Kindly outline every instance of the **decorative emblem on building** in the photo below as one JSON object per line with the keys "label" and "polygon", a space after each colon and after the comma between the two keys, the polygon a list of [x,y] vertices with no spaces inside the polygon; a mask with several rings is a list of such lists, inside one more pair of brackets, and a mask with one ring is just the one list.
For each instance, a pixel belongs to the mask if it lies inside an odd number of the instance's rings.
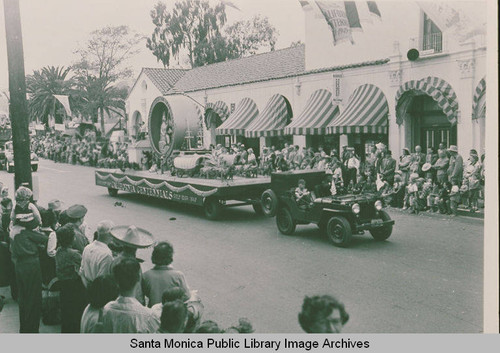
{"label": "decorative emblem on building", "polygon": [[395,86],[400,86],[401,84],[401,79],[402,73],[400,69],[396,70],[392,70],[388,72],[389,75],[390,85],[394,87]]}
{"label": "decorative emblem on building", "polygon": [[461,76],[461,78],[469,78],[473,77],[473,75],[475,67],[475,60],[471,58],[472,59],[462,60],[457,60]]}

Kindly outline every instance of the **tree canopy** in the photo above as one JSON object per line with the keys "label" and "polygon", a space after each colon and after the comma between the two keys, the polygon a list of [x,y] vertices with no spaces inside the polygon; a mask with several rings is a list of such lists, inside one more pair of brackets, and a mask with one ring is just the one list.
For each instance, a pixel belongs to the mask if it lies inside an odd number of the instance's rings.
{"label": "tree canopy", "polygon": [[270,23],[267,17],[256,16],[250,20],[238,21],[229,26],[225,27],[227,20],[225,9],[225,4],[221,2],[213,6],[206,0],[183,0],[175,3],[174,7],[170,12],[164,3],[160,2],[155,5],[150,14],[155,28],[150,38],[147,38],[146,46],[166,68],[170,65],[172,59],[179,59],[181,53],[187,53],[189,63],[191,67],[195,67],[254,54],[259,50],[266,47],[270,50],[274,50],[278,32]]}

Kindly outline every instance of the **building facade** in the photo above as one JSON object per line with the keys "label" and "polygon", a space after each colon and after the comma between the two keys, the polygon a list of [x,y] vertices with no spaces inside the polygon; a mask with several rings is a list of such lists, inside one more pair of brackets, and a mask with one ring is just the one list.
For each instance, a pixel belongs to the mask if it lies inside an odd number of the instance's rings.
{"label": "building facade", "polygon": [[[306,43],[299,46],[188,70],[143,69],[127,100],[127,110],[130,136],[137,136],[138,122],[148,125],[148,116],[153,109],[151,102],[159,96],[169,97],[180,96],[198,108],[200,124],[190,128],[197,131],[190,136],[202,137],[204,147],[219,143],[227,145],[238,141],[259,151],[262,147],[290,143],[305,147],[338,148],[343,145],[354,146],[362,156],[367,148],[377,142],[386,142],[396,158],[404,147],[413,150],[416,145],[437,148],[439,144],[457,145],[460,153],[466,156],[471,148],[475,148],[480,154],[484,153],[485,135],[486,49],[484,32],[477,31],[468,22],[470,35],[464,35],[464,29],[439,27],[420,6],[412,2],[391,3],[396,9],[384,12],[381,5],[381,18],[371,18],[367,10],[358,5],[363,32],[353,32],[353,42],[333,44],[330,29],[313,1],[304,7]],[[174,120],[187,118],[178,113]]]}

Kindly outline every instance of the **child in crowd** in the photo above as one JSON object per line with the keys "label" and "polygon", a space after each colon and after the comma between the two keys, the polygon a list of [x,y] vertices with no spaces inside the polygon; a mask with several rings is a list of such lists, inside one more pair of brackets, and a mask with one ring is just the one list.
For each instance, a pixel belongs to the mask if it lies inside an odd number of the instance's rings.
{"label": "child in crowd", "polygon": [[404,196],[405,188],[402,177],[400,174],[396,174],[394,178],[393,191],[391,206],[394,207],[398,208],[402,208],[404,203]]}
{"label": "child in crowd", "polygon": [[440,213],[443,214],[450,214],[451,212],[450,207],[449,209],[450,203],[449,194],[450,194],[452,186],[450,182],[447,182],[443,183],[439,190],[438,197],[438,208]]}
{"label": "child in crowd", "polygon": [[416,177],[414,172],[410,177],[410,179],[407,191],[409,208],[410,209],[410,213],[413,213],[418,214],[419,212],[418,198],[419,188],[417,183],[418,175]]}
{"label": "child in crowd", "polygon": [[32,197],[32,191],[24,186],[20,186],[16,192],[15,195],[16,204],[11,214],[11,221],[13,226],[22,227],[26,229],[32,230],[38,227],[41,223],[41,217],[39,212],[36,206],[30,201]]}
{"label": "child in crowd", "polygon": [[433,186],[432,177],[428,177],[422,184],[421,197],[421,203],[422,209],[424,209],[428,211],[430,211],[430,206],[429,197],[432,191]]}
{"label": "child in crowd", "polygon": [[441,186],[437,181],[435,184],[433,184],[431,189],[427,197],[427,201],[428,211],[431,212],[437,212],[439,208],[439,194]]}
{"label": "child in crowd", "polygon": [[449,195],[449,210],[452,216],[456,216],[457,214],[457,208],[460,201],[460,191],[458,186],[454,184],[451,188]]}

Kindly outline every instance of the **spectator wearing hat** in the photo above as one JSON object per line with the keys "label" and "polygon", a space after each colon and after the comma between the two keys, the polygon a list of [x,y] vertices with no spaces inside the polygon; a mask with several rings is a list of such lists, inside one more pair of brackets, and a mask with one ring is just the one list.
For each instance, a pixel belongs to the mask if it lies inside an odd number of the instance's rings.
{"label": "spectator wearing hat", "polygon": [[456,145],[450,145],[448,152],[450,156],[449,159],[449,165],[447,173],[448,175],[448,180],[454,185],[460,186],[463,176],[463,160],[462,156],[458,153],[458,149]]}
{"label": "spectator wearing hat", "polygon": [[[112,271],[115,266],[124,258],[130,258],[135,259],[138,263],[142,263],[144,261],[136,257],[137,249],[150,247],[154,242],[153,237],[151,233],[144,229],[132,226],[116,226],[111,229],[110,232],[114,240],[110,245],[114,243],[118,243],[120,251],[111,264]],[[145,300],[141,284],[135,288],[135,294],[136,298],[141,304],[145,305]],[[141,279],[140,284],[142,283],[142,271],[141,269],[140,274]]]}
{"label": "spectator wearing hat", "polygon": [[151,258],[152,262],[155,266],[150,270],[144,273],[142,277],[142,286],[144,294],[149,300],[148,303],[148,307],[151,307],[156,304],[161,302],[163,293],[167,290],[175,287],[179,287],[183,289],[188,297],[190,292],[190,291],[183,273],[172,268],[171,265],[173,258],[174,249],[170,243],[165,241],[157,244],[154,249]]}
{"label": "spectator wearing hat", "polygon": [[49,201],[48,205],[48,209],[53,211],[56,217],[56,223],[58,222],[60,213],[61,213],[61,209],[62,205],[61,201],[57,199],[52,199],[54,200]]}
{"label": "spectator wearing hat", "polygon": [[112,253],[107,244],[110,242],[112,237],[110,231],[114,226],[113,222],[107,220],[103,220],[97,224],[97,239],[85,247],[85,248],[82,254],[82,259],[80,271],[80,275],[84,285],[88,288],[89,284],[98,277],[111,274],[111,265],[113,261]]}
{"label": "spectator wearing hat", "polygon": [[[38,333],[41,314],[42,294],[42,277],[39,256],[38,247],[46,244],[47,240],[46,236],[42,234],[29,229],[32,226],[16,226],[17,230],[11,232],[11,241],[10,246],[12,259],[15,267],[15,274],[17,282],[20,326],[20,333]],[[22,201],[22,206],[19,210],[26,210],[26,205],[30,205],[31,191],[21,186],[16,194],[16,201]],[[32,216],[37,213],[36,206],[33,210]],[[28,219],[28,223],[34,221]],[[17,217],[13,217],[18,221]]]}
{"label": "spectator wearing hat", "polygon": [[89,241],[85,234],[82,230],[81,227],[83,224],[85,216],[87,212],[87,208],[82,205],[76,204],[71,206],[66,210],[66,214],[68,218],[68,223],[74,230],[75,235],[74,240],[72,247],[82,254],[84,249],[89,243]]}
{"label": "spectator wearing hat", "polygon": [[329,295],[325,295],[321,296],[305,297],[303,303],[301,312],[298,315],[299,324],[306,333],[341,333],[343,327],[349,319],[349,315],[346,311],[343,303],[340,302],[335,298]]}
{"label": "spectator wearing hat", "polygon": [[70,223],[56,230],[58,247],[55,258],[56,264],[56,274],[60,284],[61,292],[60,296],[61,304],[61,333],[80,333],[80,323],[82,314],[86,305],[86,292],[78,272],[81,265],[81,255],[79,251],[71,247],[74,243],[75,233],[74,227]]}
{"label": "spectator wearing hat", "polygon": [[438,183],[443,184],[448,181],[448,176],[447,172],[449,165],[449,159],[445,150],[439,150],[438,153],[438,158],[434,164],[433,163],[432,167],[436,172],[436,182]]}
{"label": "spectator wearing hat", "polygon": [[119,295],[117,299],[106,304],[103,310],[103,331],[109,333],[156,333],[160,324],[150,308],[145,307],[135,298],[136,288],[140,286],[141,270],[139,262],[136,259],[128,257],[121,257],[113,268],[113,275],[118,285],[119,291]]}

